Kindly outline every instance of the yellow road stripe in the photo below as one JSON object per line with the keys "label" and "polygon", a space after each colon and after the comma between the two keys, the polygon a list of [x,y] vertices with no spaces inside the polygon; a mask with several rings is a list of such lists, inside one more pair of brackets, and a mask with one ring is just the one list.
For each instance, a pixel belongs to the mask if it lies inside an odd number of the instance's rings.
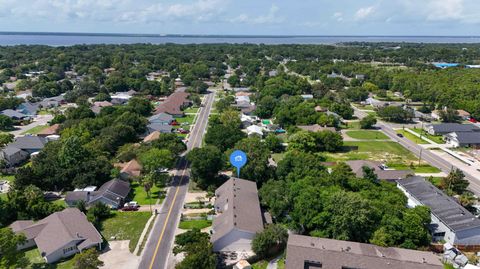
{"label": "yellow road stripe", "polygon": [[[185,163],[179,184],[179,185],[176,189],[173,200],[166,217],[164,225],[156,246],[155,251],[150,264],[149,269],[153,269],[154,262],[156,258],[158,251],[159,248],[164,235],[169,218],[173,209],[174,204],[175,204],[179,189],[182,184],[183,179],[185,178],[185,174],[187,170],[187,164]],[[193,140],[192,146],[194,146],[199,136],[197,132],[197,137],[196,135],[194,142]]]}

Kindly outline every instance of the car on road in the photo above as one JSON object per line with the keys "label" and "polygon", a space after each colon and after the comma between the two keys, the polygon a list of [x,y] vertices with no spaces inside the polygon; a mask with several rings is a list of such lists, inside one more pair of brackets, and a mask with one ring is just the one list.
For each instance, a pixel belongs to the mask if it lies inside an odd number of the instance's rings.
{"label": "car on road", "polygon": [[401,138],[405,137],[402,135],[404,134],[397,133],[397,136]]}

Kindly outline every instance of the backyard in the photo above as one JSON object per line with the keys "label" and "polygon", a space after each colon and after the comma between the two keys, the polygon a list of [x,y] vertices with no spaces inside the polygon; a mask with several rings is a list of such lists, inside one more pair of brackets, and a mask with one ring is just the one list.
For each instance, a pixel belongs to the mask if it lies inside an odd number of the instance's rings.
{"label": "backyard", "polygon": [[199,107],[195,107],[193,106],[191,107],[190,107],[185,110],[184,109],[184,113],[198,113],[199,109]]}
{"label": "backyard", "polygon": [[133,252],[139,240],[141,234],[148,220],[151,216],[151,212],[112,212],[112,216],[105,220],[101,224],[101,233],[107,241],[112,240],[130,240],[129,247],[130,252]]}
{"label": "backyard", "polygon": [[28,259],[30,263],[27,269],[72,269],[73,267],[73,255],[70,259],[54,264],[49,264],[45,263],[45,261],[41,256],[39,250],[36,248],[35,248],[25,251],[25,255],[27,259]]}

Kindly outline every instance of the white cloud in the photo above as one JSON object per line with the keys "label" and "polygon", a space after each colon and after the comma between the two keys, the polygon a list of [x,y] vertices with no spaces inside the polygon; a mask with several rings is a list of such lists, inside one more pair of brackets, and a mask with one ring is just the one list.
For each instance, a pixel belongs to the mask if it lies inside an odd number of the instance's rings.
{"label": "white cloud", "polygon": [[343,21],[343,13],[341,12],[335,12],[332,17],[338,21],[341,22],[339,21]]}
{"label": "white cloud", "polygon": [[281,17],[276,16],[279,10],[279,7],[275,5],[272,5],[269,10],[267,14],[256,16],[250,16],[244,13],[234,18],[229,20],[230,22],[235,23],[239,23],[258,24],[268,24],[279,23],[285,20]]}
{"label": "white cloud", "polygon": [[357,10],[354,16],[354,19],[357,20],[362,20],[366,19],[375,13],[376,9],[375,6],[369,6],[367,7],[363,7]]}

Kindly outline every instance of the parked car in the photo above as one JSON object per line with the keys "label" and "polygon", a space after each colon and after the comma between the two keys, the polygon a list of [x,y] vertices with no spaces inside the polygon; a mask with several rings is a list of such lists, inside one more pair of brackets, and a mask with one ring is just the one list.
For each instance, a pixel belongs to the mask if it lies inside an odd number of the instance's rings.
{"label": "parked car", "polygon": [[182,134],[188,134],[189,132],[189,130],[186,130],[182,128],[179,128],[178,131]]}
{"label": "parked car", "polygon": [[402,135],[404,134],[397,133],[397,136],[401,138],[405,137]]}
{"label": "parked car", "polygon": [[124,211],[137,211],[139,209],[140,205],[135,201],[131,201],[129,202],[124,204],[124,207],[121,209]]}
{"label": "parked car", "polygon": [[170,125],[175,126],[179,125],[180,124],[176,121],[172,121],[170,124]]}

